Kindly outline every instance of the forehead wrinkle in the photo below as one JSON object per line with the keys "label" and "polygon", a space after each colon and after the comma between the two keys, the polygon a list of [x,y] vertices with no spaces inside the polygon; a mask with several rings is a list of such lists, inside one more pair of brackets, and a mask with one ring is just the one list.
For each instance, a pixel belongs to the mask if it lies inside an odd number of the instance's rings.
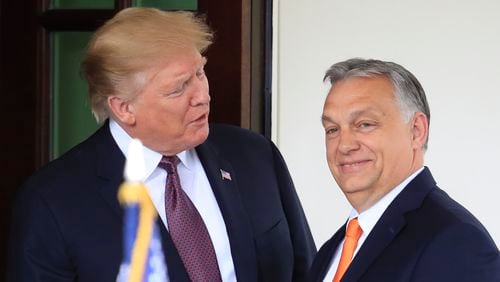
{"label": "forehead wrinkle", "polygon": [[191,66],[196,66],[196,72],[199,67],[203,67],[207,61],[206,57],[200,55],[199,58],[196,58],[194,64],[188,66],[176,71],[168,70],[173,66],[177,65],[177,60],[173,60],[163,63],[158,64],[151,69],[153,73],[151,80],[152,80],[162,73],[166,71],[171,72],[171,80],[180,80],[184,78],[184,77],[188,78],[192,76],[191,72],[192,72]]}
{"label": "forehead wrinkle", "polygon": [[177,73],[174,73],[172,79],[169,83],[168,81],[167,84],[166,88],[170,87],[169,86],[177,84],[183,81],[185,81],[189,80],[198,72],[199,68],[203,68],[207,62],[207,58],[203,56],[201,56],[199,62],[196,63],[196,69],[195,67],[194,72],[193,74],[191,69],[186,70],[182,70]]}
{"label": "forehead wrinkle", "polygon": [[364,115],[369,114],[373,114],[379,116],[384,116],[385,114],[379,110],[370,106],[369,107],[362,109],[356,110],[350,113],[349,114],[348,116],[349,120],[354,120]]}

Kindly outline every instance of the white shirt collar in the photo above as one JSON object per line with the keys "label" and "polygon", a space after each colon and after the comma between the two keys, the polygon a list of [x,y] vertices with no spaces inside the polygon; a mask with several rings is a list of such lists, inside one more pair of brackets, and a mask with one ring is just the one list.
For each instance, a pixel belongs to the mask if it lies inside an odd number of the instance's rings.
{"label": "white shirt collar", "polygon": [[369,234],[384,212],[387,208],[392,202],[404,189],[410,181],[414,179],[425,167],[421,167],[421,168],[407,178],[388,193],[373,205],[373,206],[359,214],[356,209],[352,208],[349,218],[349,221],[357,216],[359,224],[363,231],[363,235],[366,236]]}
{"label": "white shirt collar", "polygon": [[[130,142],[132,141],[132,138],[117,122],[110,118],[109,123],[110,131],[115,141],[122,152],[126,156]],[[144,150],[145,178],[146,179],[150,176],[158,165],[163,155],[144,146]],[[194,166],[195,159],[194,150],[187,150],[179,153],[177,155],[181,162],[188,170],[192,170]]]}

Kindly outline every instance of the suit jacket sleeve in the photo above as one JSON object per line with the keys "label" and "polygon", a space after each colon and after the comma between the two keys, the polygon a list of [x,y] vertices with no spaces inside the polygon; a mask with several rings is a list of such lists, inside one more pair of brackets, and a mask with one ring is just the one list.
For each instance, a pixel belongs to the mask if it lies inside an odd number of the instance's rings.
{"label": "suit jacket sleeve", "polygon": [[51,281],[58,281],[63,282],[75,280],[75,273],[73,267],[69,264],[70,260],[65,252],[64,242],[58,229],[57,223],[55,218],[52,214],[51,208],[40,193],[27,188],[34,188],[32,187],[23,187],[18,197],[13,214],[9,256],[8,281],[26,282]]}
{"label": "suit jacket sleeve", "polygon": [[419,259],[413,277],[413,281],[427,281],[431,282],[436,281],[456,281],[454,282],[478,281],[487,282],[500,281],[500,258],[499,253],[492,240],[486,232],[479,227],[468,223],[461,223],[450,227],[436,236],[429,244]]}
{"label": "suit jacket sleeve", "polygon": [[288,223],[293,246],[294,256],[294,266],[293,281],[305,281],[307,272],[313,261],[316,250],[315,244],[308,225],[301,205],[299,200],[292,180],[282,156],[273,143],[272,145],[273,157],[274,159],[280,193],[286,218]]}

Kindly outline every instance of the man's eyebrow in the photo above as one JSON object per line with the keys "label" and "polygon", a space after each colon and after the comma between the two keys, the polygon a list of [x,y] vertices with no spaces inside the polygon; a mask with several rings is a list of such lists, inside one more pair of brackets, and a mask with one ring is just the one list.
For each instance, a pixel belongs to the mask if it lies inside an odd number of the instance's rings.
{"label": "man's eyebrow", "polygon": [[[385,115],[378,110],[372,107],[368,107],[363,109],[352,111],[354,112],[349,113],[348,118],[349,116],[349,120],[354,120],[365,114],[369,114],[367,113],[378,115]],[[324,125],[325,122],[329,122],[334,123],[336,122],[329,116],[324,114],[321,116],[321,120]]]}
{"label": "man's eyebrow", "polygon": [[321,117],[321,120],[322,124],[326,124],[324,123],[327,122],[335,123],[332,118],[328,116],[323,114]]}

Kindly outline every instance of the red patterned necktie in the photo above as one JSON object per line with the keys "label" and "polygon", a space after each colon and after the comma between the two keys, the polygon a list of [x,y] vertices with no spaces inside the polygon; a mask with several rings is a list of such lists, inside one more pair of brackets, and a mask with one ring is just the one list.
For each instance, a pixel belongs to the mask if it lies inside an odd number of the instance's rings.
{"label": "red patterned necktie", "polygon": [[177,156],[171,156],[167,157],[163,157],[158,166],[168,171],[165,195],[165,206],[168,225],[170,235],[191,280],[196,282],[201,281],[213,282],[214,281],[222,281],[213,245],[210,238],[206,227],[198,211],[181,187],[179,176],[177,170],[177,165],[180,161]]}

